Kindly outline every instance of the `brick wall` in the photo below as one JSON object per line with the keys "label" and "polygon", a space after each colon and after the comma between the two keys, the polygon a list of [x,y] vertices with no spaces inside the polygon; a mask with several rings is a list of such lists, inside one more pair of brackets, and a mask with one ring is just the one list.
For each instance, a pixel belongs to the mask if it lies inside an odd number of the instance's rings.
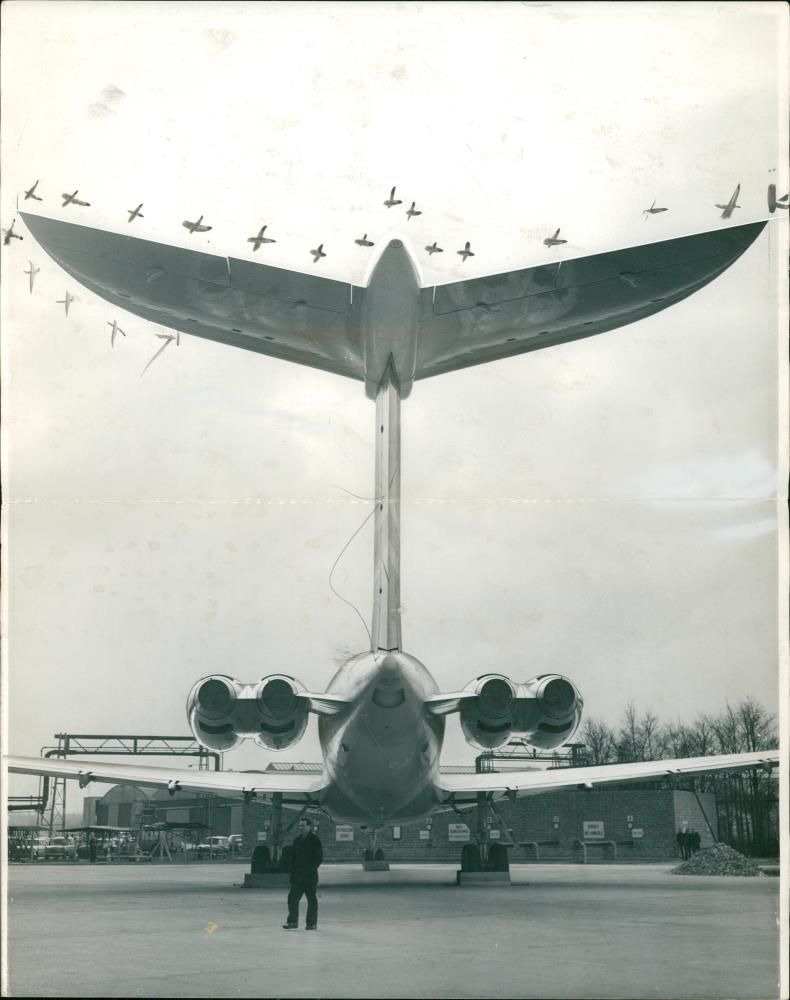
{"label": "brick wall", "polygon": [[[707,845],[704,835],[707,829],[693,794],[665,789],[623,789],[569,790],[525,797],[513,803],[498,803],[497,810],[501,823],[492,815],[492,829],[500,829],[500,842],[508,843],[508,829],[517,843],[538,842],[542,860],[570,860],[578,857],[575,841],[585,840],[584,822],[602,823],[604,839],[616,843],[618,860],[647,860],[670,859],[677,856],[675,833],[680,824],[678,809],[694,819],[689,823],[703,835],[703,846]],[[400,840],[394,839],[391,824],[379,830],[377,845],[383,849],[387,860],[409,862],[454,862],[459,860],[463,842],[450,841],[450,824],[467,824],[471,839],[476,839],[478,827],[477,809],[473,808],[460,815],[451,811],[437,814],[419,824],[400,827]],[[371,841],[370,832],[353,826],[353,841],[337,840],[335,824],[322,814],[314,813],[311,817],[317,822],[327,861],[346,862],[360,861]],[[271,807],[253,802],[245,806],[243,821],[244,847],[251,851],[271,820]],[[511,861],[531,860],[535,857],[532,847],[511,847]],[[292,810],[283,809],[283,826],[286,830],[298,814]],[[715,816],[715,798],[707,793],[706,811]],[[604,851],[591,846],[589,860],[604,858]],[[289,843],[296,834],[295,823],[283,842]],[[636,839],[632,836],[632,829],[643,830],[643,837]],[[420,838],[420,830],[429,832],[429,839]]]}

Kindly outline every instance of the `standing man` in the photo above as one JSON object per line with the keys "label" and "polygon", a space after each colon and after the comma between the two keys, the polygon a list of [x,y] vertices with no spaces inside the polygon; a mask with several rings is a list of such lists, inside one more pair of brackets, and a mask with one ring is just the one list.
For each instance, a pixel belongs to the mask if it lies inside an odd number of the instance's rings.
{"label": "standing man", "polygon": [[287,922],[283,925],[283,929],[297,929],[299,905],[303,892],[307,899],[306,930],[317,930],[317,915],[318,907],[316,893],[318,881],[318,868],[322,862],[323,854],[321,841],[313,829],[314,825],[310,818],[304,817],[299,820],[298,827],[299,831],[291,846],[290,869],[290,890],[288,896],[288,913]]}

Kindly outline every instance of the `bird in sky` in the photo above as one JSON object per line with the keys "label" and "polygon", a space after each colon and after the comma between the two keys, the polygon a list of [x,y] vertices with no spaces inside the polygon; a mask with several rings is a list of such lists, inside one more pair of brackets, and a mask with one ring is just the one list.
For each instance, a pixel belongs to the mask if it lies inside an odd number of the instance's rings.
{"label": "bird in sky", "polygon": [[114,347],[114,344],[116,336],[119,332],[122,336],[126,337],[125,333],[118,325],[116,320],[111,321],[113,322],[108,321],[107,325],[111,325],[111,347]]}
{"label": "bird in sky", "polygon": [[30,189],[26,190],[24,194],[25,200],[31,199],[41,201],[44,200],[36,194],[36,190],[39,180],[36,180]]}
{"label": "bird in sky", "polygon": [[558,228],[552,236],[546,238],[543,242],[545,246],[550,247],[561,245],[567,243],[567,240],[557,238],[559,237],[560,229]]}
{"label": "bird in sky", "polygon": [[327,256],[327,254],[323,252],[323,242],[315,249],[309,251],[313,256],[314,260],[313,261],[314,264],[318,262],[322,258]]}
{"label": "bird in sky", "polygon": [[362,247],[370,247],[374,245],[374,242],[367,239],[367,233],[365,233],[362,238],[353,241],[358,245]]}
{"label": "bird in sky", "polygon": [[34,282],[36,274],[40,271],[40,268],[34,266],[33,262],[29,260],[29,270],[23,271],[29,278],[29,290],[32,295],[33,290]]}
{"label": "bird in sky", "polygon": [[197,232],[202,233],[210,231],[213,227],[202,224],[203,216],[201,215],[195,223],[188,220],[183,221],[182,225],[192,234]]}
{"label": "bird in sky", "polygon": [[741,207],[736,203],[740,192],[740,184],[738,184],[735,189],[729,201],[725,204],[716,204],[716,207],[723,210],[721,217],[723,219],[727,219],[731,217],[735,209]]}
{"label": "bird in sky", "polygon": [[77,297],[71,295],[67,290],[65,293],[65,298],[62,300],[56,300],[56,304],[64,304],[65,310],[65,315],[68,316],[70,304],[75,301],[77,301]]}
{"label": "bird in sky", "polygon": [[13,220],[11,226],[7,229],[2,230],[4,234],[3,241],[3,245],[9,245],[12,239],[24,240],[22,236],[14,232],[15,219]]}
{"label": "bird in sky", "polygon": [[153,363],[174,340],[178,340],[176,336],[171,334],[155,334],[156,337],[164,342],[162,345],[149,360],[141,372],[141,378]]}
{"label": "bird in sky", "polygon": [[461,256],[464,263],[468,257],[476,255],[471,251],[471,245],[468,240],[465,244],[464,249],[457,251],[457,254]]}
{"label": "bird in sky", "polygon": [[86,201],[81,200],[76,197],[80,189],[76,189],[72,194],[62,193],[63,202],[62,207],[66,207],[67,205],[72,204],[83,207],[90,207],[90,203]]}
{"label": "bird in sky", "polygon": [[390,208],[402,204],[402,200],[395,198],[396,186],[391,189],[390,195],[388,199],[384,201],[384,205]]}
{"label": "bird in sky", "polygon": [[422,214],[422,210],[417,210],[415,206],[416,203],[413,201],[410,207],[406,212],[409,222],[411,218]]}
{"label": "bird in sky", "polygon": [[435,241],[430,245],[426,245],[424,249],[429,255],[433,255],[435,253],[439,253],[444,252],[443,248],[439,247]]}
{"label": "bird in sky", "polygon": [[140,203],[135,209],[131,210],[127,210],[129,217],[128,222],[131,223],[135,219],[139,217],[144,219],[143,213],[140,211],[143,206],[143,203]]}
{"label": "bird in sky", "polygon": [[264,235],[268,225],[263,225],[256,236],[249,237],[247,241],[253,243],[253,250],[254,252],[258,250],[262,244],[269,244],[277,242],[273,238],[269,238]]}
{"label": "bird in sky", "polygon": [[643,216],[646,220],[649,215],[662,213],[668,211],[668,209],[664,207],[656,207],[656,201],[655,198],[651,206],[643,211]]}

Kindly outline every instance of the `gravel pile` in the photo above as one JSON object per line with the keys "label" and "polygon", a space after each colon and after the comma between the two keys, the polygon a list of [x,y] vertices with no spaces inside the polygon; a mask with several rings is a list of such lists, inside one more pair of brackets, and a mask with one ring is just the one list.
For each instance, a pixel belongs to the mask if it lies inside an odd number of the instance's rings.
{"label": "gravel pile", "polygon": [[724,844],[717,844],[711,847],[701,850],[680,865],[672,869],[670,873],[684,875],[718,875],[757,876],[761,875],[761,870],[751,859],[739,853],[732,848]]}

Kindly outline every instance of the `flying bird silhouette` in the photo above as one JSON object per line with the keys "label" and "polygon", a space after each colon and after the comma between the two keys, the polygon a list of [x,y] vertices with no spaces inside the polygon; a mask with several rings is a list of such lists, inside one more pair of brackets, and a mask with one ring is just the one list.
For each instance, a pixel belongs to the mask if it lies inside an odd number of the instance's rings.
{"label": "flying bird silhouette", "polygon": [[430,255],[439,252],[444,252],[443,248],[439,247],[435,241],[430,245],[426,245],[424,249]]}
{"label": "flying bird silhouette", "polygon": [[468,257],[476,255],[471,251],[471,245],[468,240],[465,244],[464,249],[457,251],[458,255],[462,256],[462,261],[465,262]]}
{"label": "flying bird silhouette", "polygon": [[323,242],[315,249],[309,251],[313,256],[314,260],[313,261],[314,264],[318,262],[322,258],[327,256],[327,254],[323,252]]}
{"label": "flying bird silhouette", "polygon": [[415,206],[415,202],[413,201],[410,207],[406,212],[409,222],[412,216],[413,217],[423,214],[421,210],[416,210]]}
{"label": "flying bird silhouette", "polygon": [[36,180],[30,189],[26,190],[24,194],[24,199],[26,200],[31,199],[40,201],[44,200],[35,193],[39,180]]}
{"label": "flying bird silhouette", "polygon": [[364,247],[370,247],[374,245],[374,242],[367,240],[367,233],[365,233],[361,239],[356,239],[354,242],[358,245]]}
{"label": "flying bird silhouette", "polygon": [[143,203],[141,203],[133,210],[127,210],[129,217],[128,222],[131,223],[134,219],[139,217],[142,218],[144,217],[141,211],[140,211],[143,206]]}

